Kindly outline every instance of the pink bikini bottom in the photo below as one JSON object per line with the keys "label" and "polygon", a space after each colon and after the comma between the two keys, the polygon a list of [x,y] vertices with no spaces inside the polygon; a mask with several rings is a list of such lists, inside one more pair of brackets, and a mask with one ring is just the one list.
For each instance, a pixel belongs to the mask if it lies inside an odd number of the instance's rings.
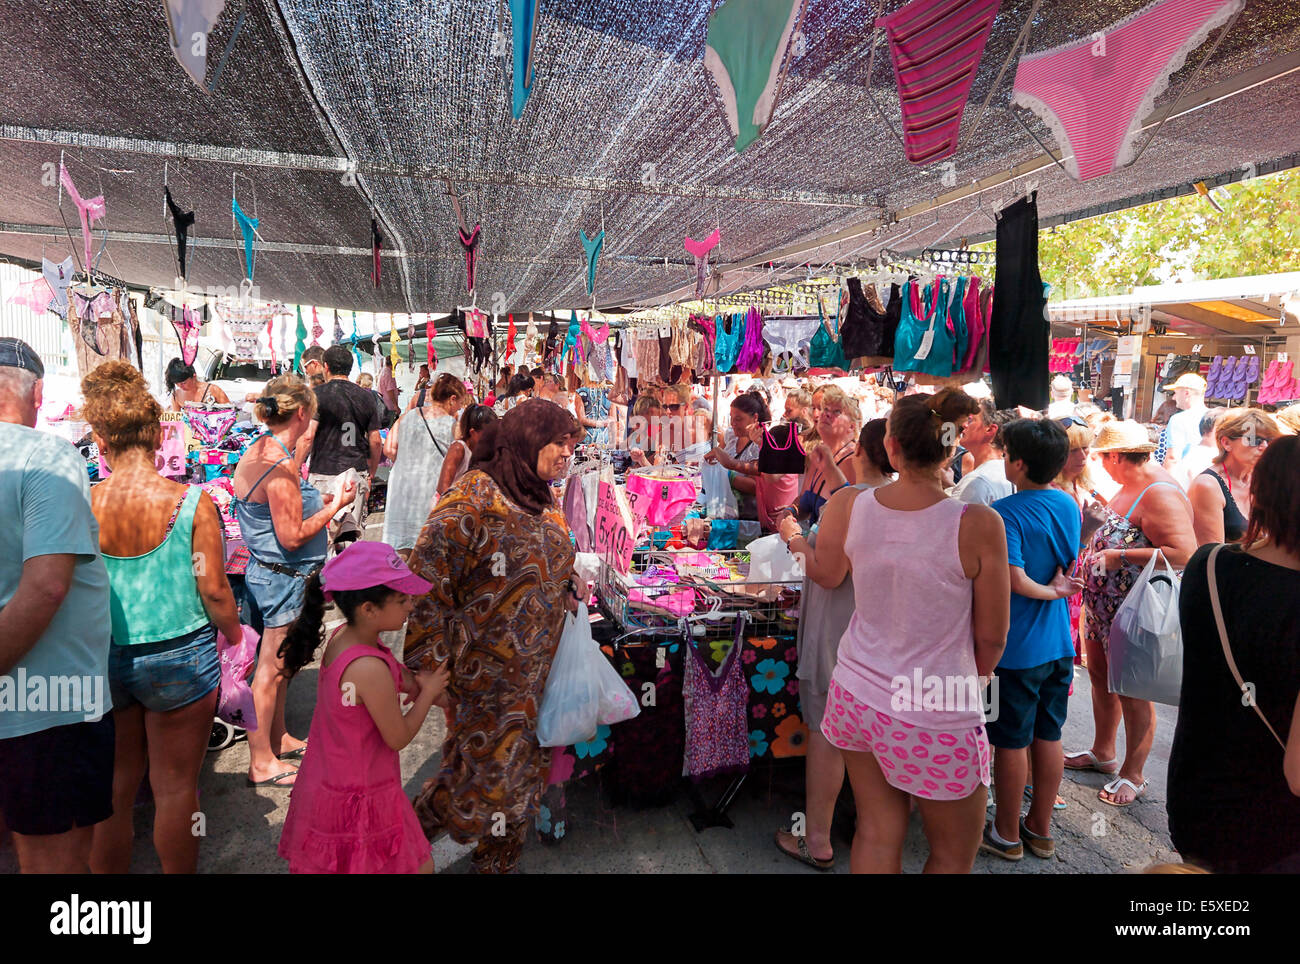
{"label": "pink bikini bottom", "polygon": [[645,519],[649,524],[659,527],[669,527],[680,523],[697,498],[696,482],[689,479],[657,479],[649,476],[630,474],[627,479],[626,489],[633,513]]}

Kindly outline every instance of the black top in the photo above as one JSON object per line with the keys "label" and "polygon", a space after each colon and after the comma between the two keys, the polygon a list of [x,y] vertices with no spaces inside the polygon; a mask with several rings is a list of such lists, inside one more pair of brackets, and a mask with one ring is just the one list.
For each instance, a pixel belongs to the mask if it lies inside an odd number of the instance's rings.
{"label": "black top", "polygon": [[353,468],[365,473],[369,467],[369,433],[381,428],[372,393],[343,378],[330,380],[315,389],[317,408],[315,418],[317,422],[311,455],[311,471],[318,474],[336,475]]}
{"label": "black top", "polygon": [[895,335],[901,315],[901,303],[897,284],[893,286],[889,310],[882,307],[874,289],[865,293],[858,278],[850,278],[848,282],[849,294],[849,304],[840,330],[841,342],[847,358],[893,356]]}
{"label": "black top", "polygon": [[[1168,814],[1172,842],[1185,859],[1219,872],[1257,872],[1290,863],[1290,873],[1300,869],[1300,798],[1290,792],[1283,771],[1284,753],[1252,707],[1243,704],[1243,695],[1227,666],[1210,603],[1206,564],[1211,545],[1201,547],[1187,564],[1181,587],[1180,606],[1184,661],[1179,713],[1168,769]],[[1244,682],[1254,683],[1255,701],[1283,740],[1287,739],[1300,683],[1300,572],[1259,560],[1234,547],[1226,547],[1216,558],[1216,579],[1230,646]]]}
{"label": "black top", "polygon": [[758,460],[759,472],[775,474],[800,474],[804,472],[806,459],[798,435],[798,427],[792,423],[783,423],[767,429],[762,440]]}
{"label": "black top", "polygon": [[1223,477],[1212,468],[1204,470],[1201,474],[1213,477],[1218,483],[1225,500],[1223,512],[1224,536],[1226,542],[1238,542],[1244,537],[1249,522],[1241,512],[1232,495],[1230,490]]}

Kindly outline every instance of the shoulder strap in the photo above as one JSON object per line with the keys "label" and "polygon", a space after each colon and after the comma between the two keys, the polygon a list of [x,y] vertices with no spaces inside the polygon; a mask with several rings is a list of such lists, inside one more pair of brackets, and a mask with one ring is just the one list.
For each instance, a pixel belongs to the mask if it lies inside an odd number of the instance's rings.
{"label": "shoulder strap", "polygon": [[441,456],[445,458],[446,452],[436,439],[423,412],[422,407],[416,407],[419,413],[430,439],[434,446]]}
{"label": "shoulder strap", "polygon": [[270,474],[279,466],[285,462],[290,460],[290,457],[286,455],[275,463],[263,473],[249,490],[245,498],[246,499],[252,496],[253,493]]}
{"label": "shoulder strap", "polygon": [[[1215,565],[1217,556],[1224,545],[1220,544],[1211,549],[1207,562],[1207,571],[1210,600],[1224,655],[1229,669],[1243,694],[1250,693],[1238,668],[1229,644],[1227,631],[1221,608],[1217,586]],[[1269,722],[1258,705],[1257,700],[1250,698],[1249,703],[1285,752],[1286,744]]]}
{"label": "shoulder strap", "polygon": [[1156,486],[1161,485],[1171,486],[1178,490],[1181,495],[1181,490],[1175,483],[1164,481],[1157,481],[1152,483],[1143,489],[1125,514],[1124,519],[1129,519],[1132,513],[1136,508],[1147,491]]}

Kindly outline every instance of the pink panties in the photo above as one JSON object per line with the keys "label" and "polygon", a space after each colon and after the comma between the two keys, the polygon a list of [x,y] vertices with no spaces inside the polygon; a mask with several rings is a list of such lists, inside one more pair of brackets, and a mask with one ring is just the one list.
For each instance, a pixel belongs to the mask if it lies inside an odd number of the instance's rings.
{"label": "pink panties", "polygon": [[626,487],[632,511],[644,518],[649,524],[659,527],[669,527],[680,522],[697,498],[696,482],[689,479],[661,479],[633,473],[628,475]]}

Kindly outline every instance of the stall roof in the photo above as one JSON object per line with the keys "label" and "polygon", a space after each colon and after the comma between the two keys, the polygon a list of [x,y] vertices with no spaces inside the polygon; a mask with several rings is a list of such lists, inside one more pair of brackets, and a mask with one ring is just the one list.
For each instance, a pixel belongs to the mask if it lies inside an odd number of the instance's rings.
{"label": "stall roof", "polygon": [[1271,336],[1300,333],[1300,272],[1291,272],[1136,287],[1130,294],[1049,303],[1051,321],[1059,323],[1087,321],[1093,324],[1123,324],[1138,317],[1149,307],[1152,320],[1163,322],[1172,330],[1201,336],[1219,335],[1261,339]]}
{"label": "stall roof", "polygon": [[[166,4],[148,0],[10,0],[0,38],[0,81],[8,92],[0,134],[0,254],[19,259],[62,258],[81,243],[76,212],[48,173],[63,155],[83,197],[103,193],[107,203],[105,269],[134,283],[170,287],[176,270],[161,203],[164,177],[181,204],[196,211],[190,287],[230,287],[244,274],[230,207],[233,173],[241,206],[261,221],[256,280],[266,299],[384,311],[444,311],[470,300],[448,187],[452,186],[471,224],[483,223],[478,262],[480,307],[513,311],[590,306],[578,233],[606,232],[594,300],[602,307],[657,303],[686,294],[695,274],[681,241],[722,230],[717,257],[725,291],[768,283],[767,262],[791,269],[870,256],[882,246],[935,246],[990,233],[992,212],[1036,181],[1042,224],[1185,192],[1195,180],[1215,182],[1297,165],[1300,147],[1300,3],[1250,3],[1203,64],[1217,34],[1174,75],[1150,122],[1169,117],[1137,164],[1083,185],[1070,180],[1007,109],[1018,39],[1027,23],[1030,52],[1085,38],[1142,8],[1148,0],[1003,0],[970,94],[953,163],[913,167],[898,144],[899,105],[886,43],[872,20],[902,6],[901,0],[808,0],[770,128],[741,154],[735,152],[718,91],[703,65],[708,14],[731,0],[552,0],[539,4],[532,92],[517,120],[510,108],[512,22],[505,3],[435,0],[341,3],[336,0],[233,0],[209,37],[210,76],[238,21],[243,23],[213,94],[199,90],[169,53]],[[370,282],[372,216],[385,240],[381,285]],[[1025,116],[1037,138],[1052,145],[1052,132]]]}

